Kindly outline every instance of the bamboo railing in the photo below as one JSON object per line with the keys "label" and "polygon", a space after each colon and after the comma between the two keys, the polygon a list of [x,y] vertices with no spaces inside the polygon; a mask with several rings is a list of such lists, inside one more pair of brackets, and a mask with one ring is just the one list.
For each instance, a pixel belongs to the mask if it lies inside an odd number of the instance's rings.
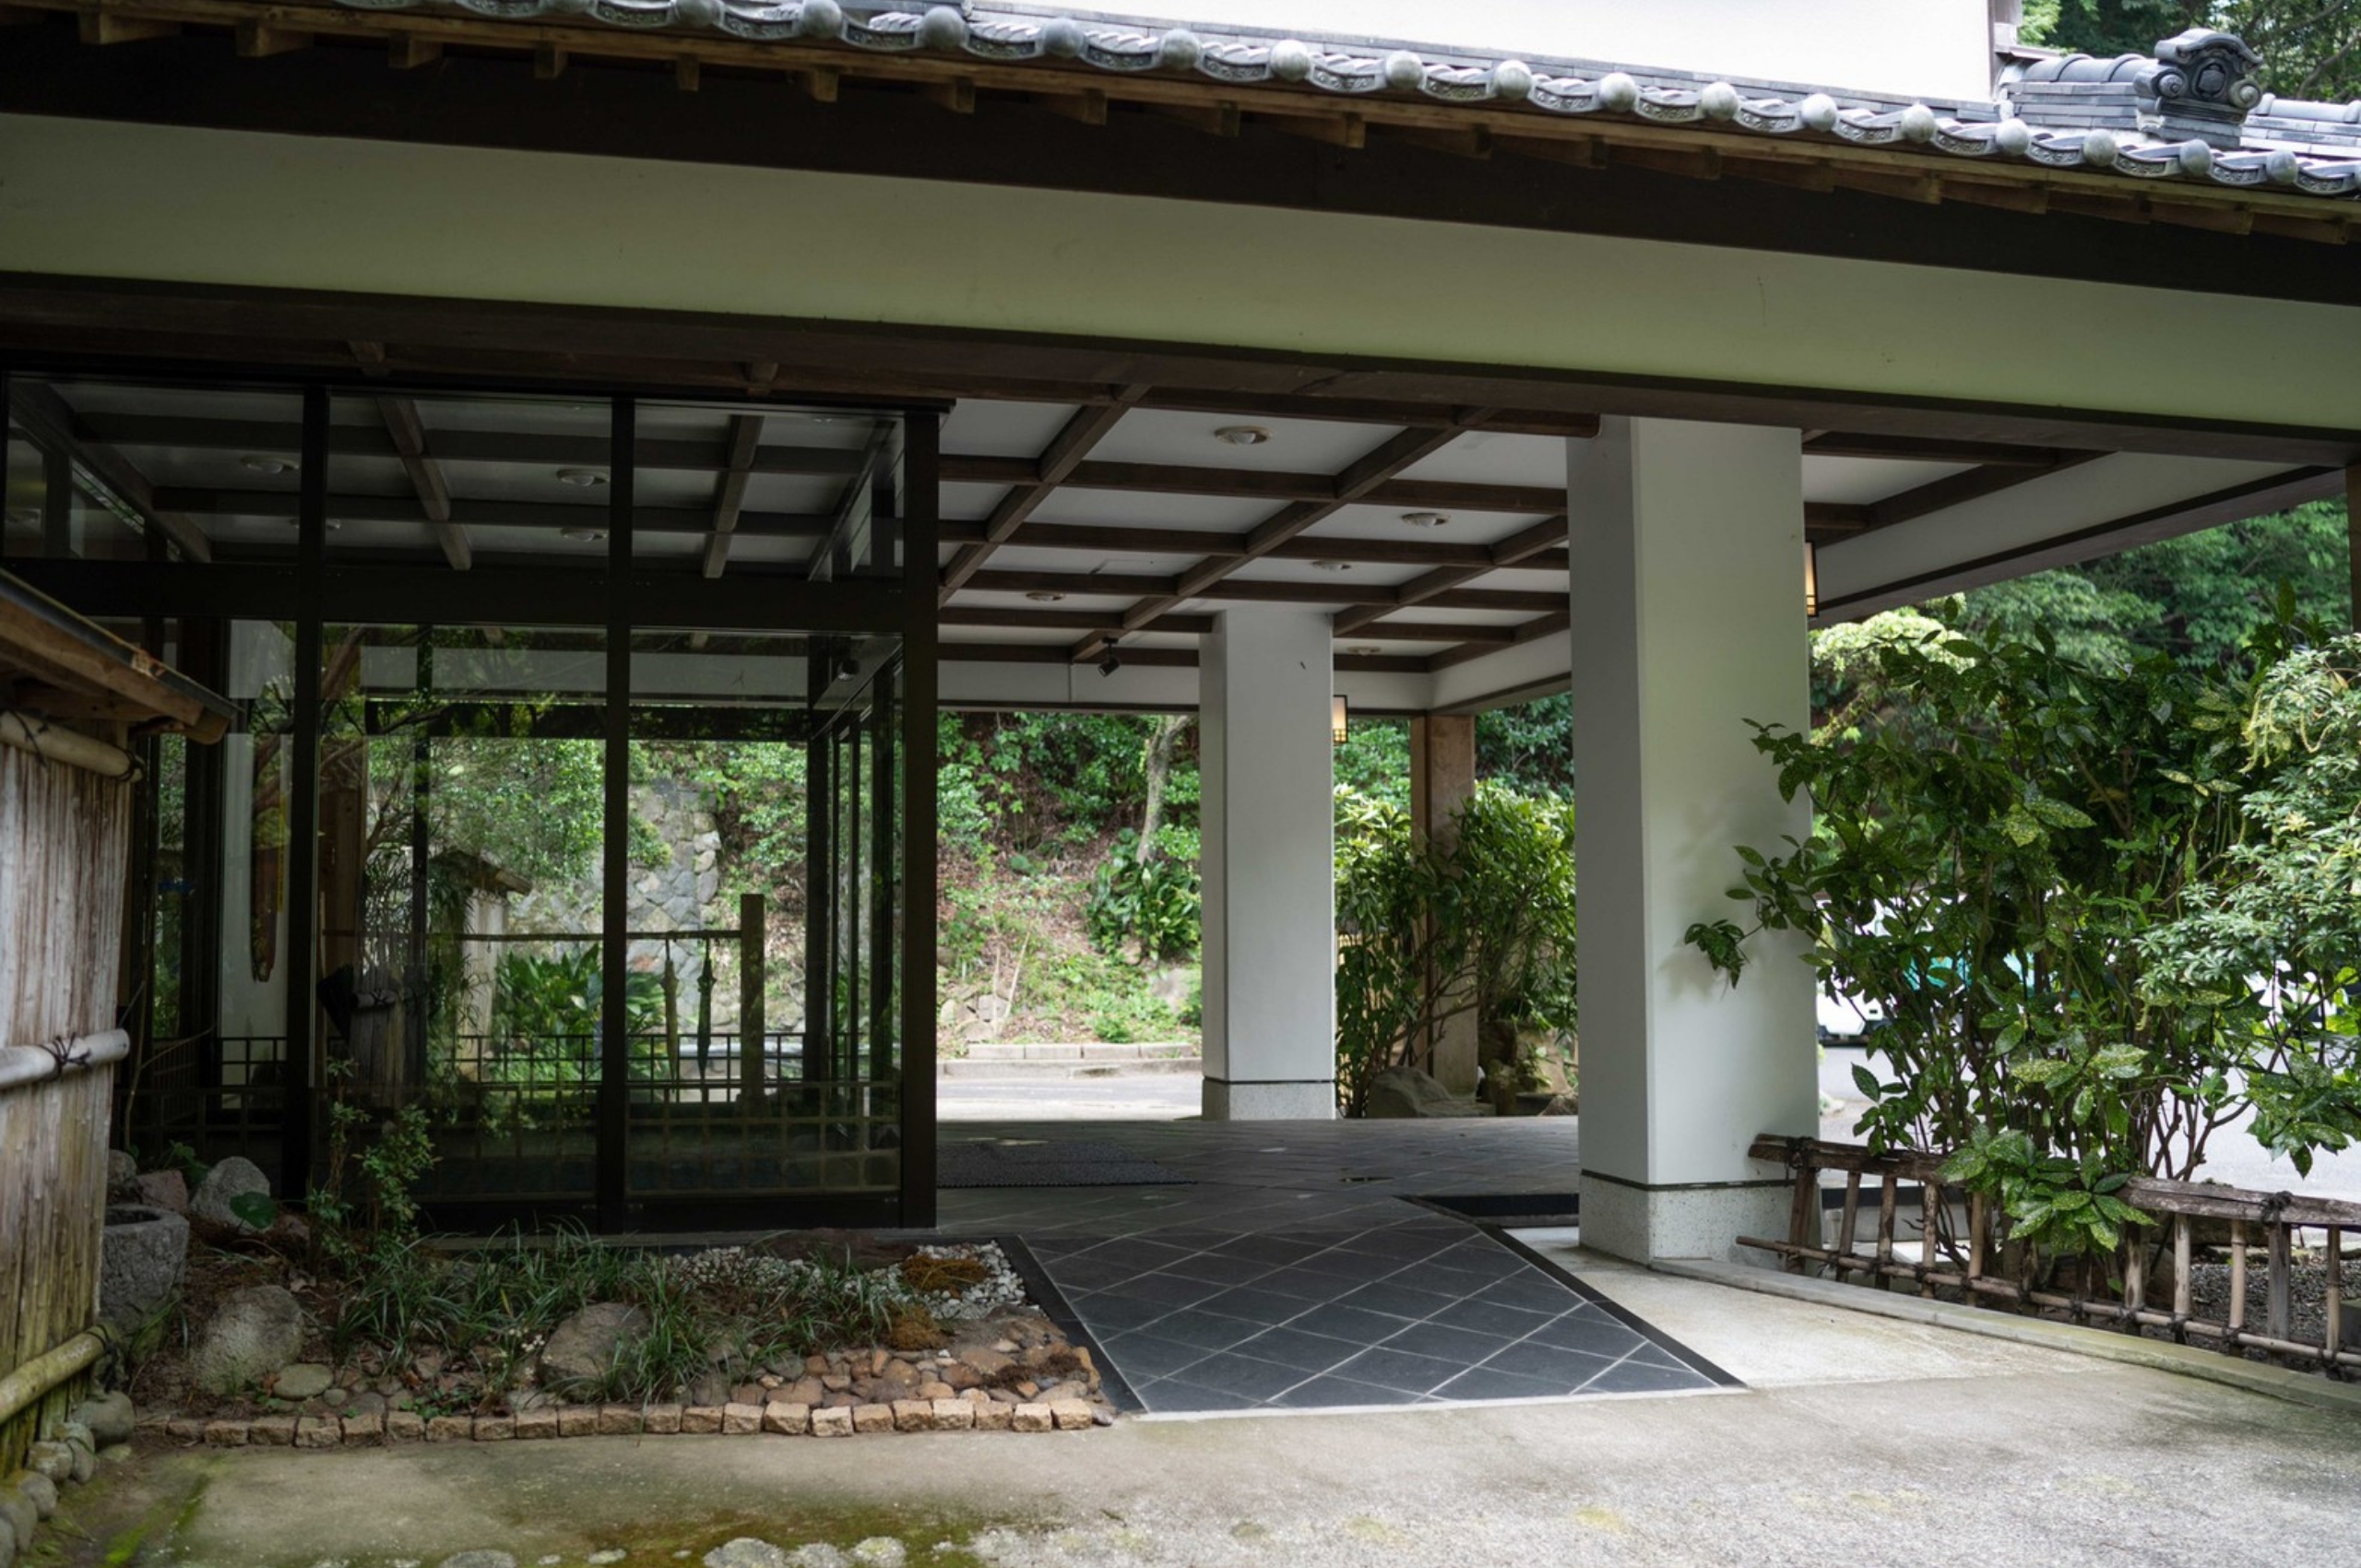
{"label": "bamboo railing", "polygon": [[[113,1079],[128,1042],[115,1023],[131,801],[125,783],[50,754],[0,745],[0,1379],[43,1360],[96,1322]],[[81,1397],[89,1379],[78,1372],[0,1422],[0,1477],[17,1468],[32,1436]]]}
{"label": "bamboo railing", "polygon": [[[1945,1187],[1942,1157],[1917,1151],[1874,1152],[1858,1146],[1766,1135],[1751,1145],[1752,1158],[1786,1164],[1795,1176],[1788,1234],[1784,1240],[1741,1237],[1738,1244],[1779,1255],[1792,1272],[1828,1271],[1833,1277],[1862,1277],[1882,1289],[1908,1288],[1928,1298],[1946,1289],[1975,1304],[2051,1312],[2133,1332],[2160,1328],[2179,1343],[2201,1342],[2235,1355],[2252,1350],[2341,1374],[2361,1369],[2361,1352],[2340,1343],[2343,1285],[2340,1250],[2344,1232],[2361,1232],[2361,1205],[2311,1196],[2147,1178],[2130,1180],[2116,1196],[2160,1221],[2156,1228],[2128,1227],[2101,1292],[2041,1285],[2031,1277],[2026,1249],[2001,1239],[1984,1197]],[[2296,1233],[2325,1230],[2325,1329],[2317,1343],[2296,1339],[2291,1283]],[[2199,1317],[2193,1310],[2191,1274],[2201,1225],[2214,1230],[2227,1227],[2229,1296],[2222,1318]],[[1904,1184],[1916,1182],[1917,1255],[1904,1257],[1896,1250]],[[2247,1321],[2249,1270],[2259,1250],[2265,1268],[2265,1317],[2259,1328]],[[2170,1306],[2150,1301],[2150,1260],[2170,1248]],[[1845,1178],[1833,1240],[1827,1233],[1821,1173],[1840,1172]],[[1874,1183],[1874,1230],[1864,1236],[1864,1186]]]}

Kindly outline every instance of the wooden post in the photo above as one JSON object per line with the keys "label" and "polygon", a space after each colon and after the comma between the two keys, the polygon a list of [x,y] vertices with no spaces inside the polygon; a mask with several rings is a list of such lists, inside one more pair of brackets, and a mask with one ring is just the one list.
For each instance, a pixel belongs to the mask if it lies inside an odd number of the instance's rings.
{"label": "wooden post", "polygon": [[2325,1264],[2324,1314],[2325,1319],[2324,1349],[2330,1364],[2333,1365],[2341,1342],[2343,1295],[2341,1252],[2343,1232],[2339,1228],[2331,1227],[2327,1231],[2327,1249]]}
{"label": "wooden post", "polygon": [[2348,517],[2348,558],[2350,598],[2350,622],[2355,631],[2361,631],[2361,463],[2345,469],[2345,484]]}
{"label": "wooden post", "polygon": [[2173,1312],[2177,1319],[2188,1319],[2192,1309],[2191,1262],[2191,1226],[2188,1215],[2175,1216],[2174,1228],[2175,1285]]}
{"label": "wooden post", "polygon": [[1891,1289],[1892,1282],[1888,1270],[1892,1263],[1899,1178],[1890,1170],[1883,1176],[1880,1194],[1876,1259],[1878,1265],[1874,1277],[1879,1289]]}
{"label": "wooden post", "polygon": [[765,1039],[764,1007],[766,921],[765,897],[758,894],[744,894],[741,899],[741,931],[739,1051],[741,1108],[751,1109],[761,1105],[765,1093],[764,1068]]}
{"label": "wooden post", "polygon": [[2284,1341],[2292,1338],[2292,1313],[2291,1284],[2293,1228],[2281,1220],[2271,1224],[2268,1251],[2268,1271],[2266,1303],[2266,1329],[2271,1336]]}
{"label": "wooden post", "polygon": [[[1807,1156],[1799,1154],[1791,1202],[1790,1241],[1795,1246],[1819,1248],[1822,1241],[1820,1221],[1817,1173]],[[1800,1274],[1810,1272],[1810,1265],[1801,1256],[1790,1256],[1785,1263],[1789,1271]]]}
{"label": "wooden post", "polygon": [[1832,1277],[1841,1280],[1846,1276],[1843,1260],[1849,1260],[1854,1253],[1860,1197],[1861,1171],[1855,1170],[1846,1171],[1836,1250],[1840,1261],[1832,1273]]}
{"label": "wooden post", "polygon": [[2235,1353],[2237,1348],[2236,1342],[2245,1326],[2247,1286],[2247,1229],[2245,1220],[2233,1220],[2232,1228],[2230,1289],[2227,1323],[2228,1333],[2224,1343],[2224,1348]]}
{"label": "wooden post", "polygon": [[[2135,1314],[2145,1308],[2147,1279],[2146,1254],[2147,1241],[2142,1228],[2135,1224],[2124,1227],[2123,1237],[2126,1255],[2123,1294],[2125,1304],[2131,1313]],[[2125,1318],[2123,1324],[2127,1331],[2137,1335],[2139,1327],[2136,1316]]]}
{"label": "wooden post", "polygon": [[1922,1177],[1922,1231],[1920,1244],[1920,1296],[1930,1299],[1934,1294],[1935,1288],[1930,1276],[1939,1257],[1939,1237],[1941,1194],[1940,1184],[1936,1176],[1930,1173]]}

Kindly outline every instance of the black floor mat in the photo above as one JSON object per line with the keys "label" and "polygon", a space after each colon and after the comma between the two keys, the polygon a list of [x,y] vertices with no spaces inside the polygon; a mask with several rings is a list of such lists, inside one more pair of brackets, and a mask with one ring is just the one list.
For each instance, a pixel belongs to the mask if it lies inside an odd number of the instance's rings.
{"label": "black floor mat", "polygon": [[1086,1141],[991,1141],[943,1142],[938,1148],[937,1185],[942,1188],[1121,1186],[1190,1184],[1190,1178],[1109,1143]]}

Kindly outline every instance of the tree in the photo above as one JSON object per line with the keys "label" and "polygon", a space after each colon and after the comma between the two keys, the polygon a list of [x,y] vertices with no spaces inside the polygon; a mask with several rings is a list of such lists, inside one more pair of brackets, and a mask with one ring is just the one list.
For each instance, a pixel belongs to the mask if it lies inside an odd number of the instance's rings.
{"label": "tree", "polygon": [[2210,26],[2241,36],[2263,59],[2260,76],[2267,89],[2295,99],[2343,101],[2361,97],[2361,0],[2029,0],[2019,36],[2025,44],[2110,56],[2127,53],[2152,53],[2156,44],[2193,26]]}

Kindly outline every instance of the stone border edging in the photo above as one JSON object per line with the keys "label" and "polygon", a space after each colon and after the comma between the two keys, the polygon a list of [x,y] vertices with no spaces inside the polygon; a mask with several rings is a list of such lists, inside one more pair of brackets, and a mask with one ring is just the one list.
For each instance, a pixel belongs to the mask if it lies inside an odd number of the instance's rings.
{"label": "stone border edging", "polygon": [[1851,1285],[1708,1260],[1658,1259],[1646,1265],[1652,1272],[1904,1321],[1958,1330],[1990,1337],[2203,1380],[2341,1414],[2361,1415],[2361,1385],[2342,1384],[2204,1349],[2087,1327],[1995,1313],[1990,1310],[1878,1291]]}
{"label": "stone border edging", "polygon": [[840,1437],[883,1432],[1003,1431],[1026,1433],[1088,1430],[1099,1422],[1092,1403],[1079,1398],[1007,1404],[955,1397],[816,1408],[795,1404],[685,1406],[672,1404],[546,1407],[509,1416],[422,1416],[410,1410],[340,1417],[274,1416],[243,1420],[153,1416],[141,1419],[138,1429],[190,1446],[320,1449],[465,1442],[516,1441],[595,1436],[692,1435],[760,1435]]}

